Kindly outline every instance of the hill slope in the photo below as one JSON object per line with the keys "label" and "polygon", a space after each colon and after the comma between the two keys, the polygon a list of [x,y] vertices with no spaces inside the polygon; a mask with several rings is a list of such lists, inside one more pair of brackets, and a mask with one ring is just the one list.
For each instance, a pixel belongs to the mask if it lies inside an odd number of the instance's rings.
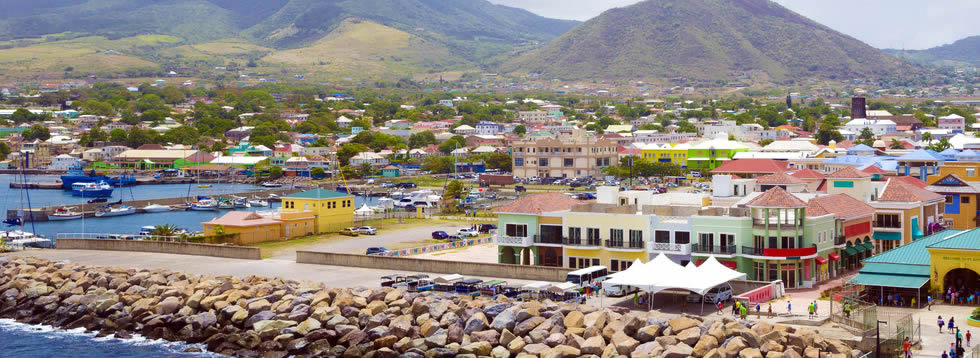
{"label": "hill slope", "polygon": [[941,66],[947,65],[956,66],[966,65],[973,66],[980,66],[980,36],[971,36],[952,43],[924,50],[909,50],[887,49],[884,51],[898,57],[904,58],[917,63]]}
{"label": "hill slope", "polygon": [[566,79],[666,78],[681,77],[703,80],[728,80],[743,72],[777,81],[808,77],[846,78],[893,74],[906,68],[900,61],[855,39],[812,21],[768,0],[649,0],[626,7],[612,9],[578,26],[541,49],[532,51],[504,65],[503,72],[534,73]]}

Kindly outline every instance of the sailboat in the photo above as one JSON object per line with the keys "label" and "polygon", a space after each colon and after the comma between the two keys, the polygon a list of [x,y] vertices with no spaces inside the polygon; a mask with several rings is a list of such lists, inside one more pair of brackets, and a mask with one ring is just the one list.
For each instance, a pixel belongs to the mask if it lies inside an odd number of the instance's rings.
{"label": "sailboat", "polygon": [[[15,220],[20,222],[20,230],[4,231],[0,231],[0,246],[3,246],[2,243],[6,243],[12,246],[29,247],[53,247],[51,240],[45,238],[24,230],[25,220],[19,217]],[[26,197],[26,208],[31,208],[29,192],[28,186],[25,185],[21,193],[21,206],[24,207],[24,200]],[[28,182],[26,178],[26,173],[24,169],[27,163],[26,158],[22,158],[23,162],[20,163],[21,173],[24,183]],[[32,226],[32,231],[37,231],[34,225],[33,210],[27,210],[27,214]],[[15,222],[9,219],[4,222]],[[17,213],[22,214],[23,210]]]}

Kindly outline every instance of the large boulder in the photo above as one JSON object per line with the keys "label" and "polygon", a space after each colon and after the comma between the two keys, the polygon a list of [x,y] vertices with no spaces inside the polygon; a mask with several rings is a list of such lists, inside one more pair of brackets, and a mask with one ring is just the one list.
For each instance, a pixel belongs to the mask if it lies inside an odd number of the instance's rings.
{"label": "large boulder", "polygon": [[701,337],[701,332],[700,328],[696,327],[692,327],[677,333],[676,338],[681,342],[687,345],[692,346],[696,344]]}
{"label": "large boulder", "polygon": [[690,328],[699,326],[702,323],[692,318],[686,317],[678,317],[676,318],[672,319],[668,322],[671,332],[680,332]]}
{"label": "large boulder", "polygon": [[693,349],[689,346],[683,343],[680,343],[673,345],[666,348],[661,357],[664,358],[685,358],[693,354]]}
{"label": "large boulder", "polygon": [[546,319],[540,316],[533,316],[522,322],[518,324],[513,331],[514,334],[518,336],[524,336],[539,325],[543,323]]}
{"label": "large boulder", "polygon": [[739,358],[763,358],[763,357],[759,349],[755,348],[748,348],[741,350],[738,355]]}
{"label": "large boulder", "polygon": [[718,343],[717,339],[710,335],[701,336],[696,344],[693,348],[693,357],[703,357],[709,352],[714,349],[718,347]]}
{"label": "large boulder", "polygon": [[604,351],[606,346],[604,338],[601,336],[597,335],[586,339],[580,348],[582,354],[587,354],[600,355]]}
{"label": "large boulder", "polygon": [[596,311],[588,314],[584,316],[583,321],[584,327],[589,328],[593,327],[601,331],[604,327],[608,318],[608,313],[605,311]]}
{"label": "large boulder", "polygon": [[584,314],[580,311],[572,311],[565,315],[563,323],[566,328],[573,328],[584,327]]}
{"label": "large boulder", "polygon": [[310,332],[321,328],[321,323],[313,318],[309,318],[300,323],[297,327],[296,331],[299,335],[306,336]]}
{"label": "large boulder", "polygon": [[619,332],[612,336],[611,344],[615,346],[618,353],[622,355],[628,355],[641,343],[626,334]]}
{"label": "large boulder", "polygon": [[648,325],[637,330],[636,335],[636,339],[643,343],[650,342],[656,339],[659,335],[662,327],[658,325]]}
{"label": "large boulder", "polygon": [[499,313],[495,316],[491,325],[494,329],[499,330],[505,330],[503,329],[514,330],[516,323],[516,315],[514,311],[510,309],[506,309]]}
{"label": "large boulder", "polygon": [[483,312],[477,312],[470,317],[466,322],[464,329],[465,333],[469,334],[473,332],[483,330],[487,328],[489,324],[485,315]]}
{"label": "large boulder", "polygon": [[265,320],[257,322],[253,325],[254,330],[262,337],[273,337],[277,335],[284,329],[295,326],[297,324],[295,321],[281,320]]}
{"label": "large boulder", "polygon": [[163,315],[172,314],[178,311],[183,307],[182,303],[179,298],[175,297],[168,297],[162,301],[163,302],[158,303],[155,310],[158,315]]}

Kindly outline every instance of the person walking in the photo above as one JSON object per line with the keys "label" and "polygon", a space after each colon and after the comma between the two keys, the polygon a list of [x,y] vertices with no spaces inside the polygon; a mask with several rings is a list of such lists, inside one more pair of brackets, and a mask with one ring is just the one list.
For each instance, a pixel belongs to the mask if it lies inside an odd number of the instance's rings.
{"label": "person walking", "polygon": [[788,301],[787,308],[787,313],[790,314],[791,314],[792,301]]}
{"label": "person walking", "polygon": [[733,316],[737,316],[739,311],[739,304],[741,304],[737,301],[736,300],[732,307],[732,314]]}
{"label": "person walking", "polygon": [[761,319],[761,304],[759,303],[758,302],[756,306],[757,314],[757,319]]}
{"label": "person walking", "polygon": [[915,297],[911,298],[910,308],[915,308],[916,303],[916,299],[914,298]]}
{"label": "person walking", "polygon": [[813,313],[814,317],[817,317],[818,313],[818,301],[814,300],[816,301],[813,301]]}
{"label": "person walking", "polygon": [[635,307],[639,307],[639,297],[638,292],[635,292],[633,297],[634,305]]}
{"label": "person walking", "polygon": [[954,317],[950,316],[950,317],[947,323],[948,331],[953,334],[953,330],[955,326],[954,321]]}
{"label": "person walking", "polygon": [[722,313],[723,305],[721,301],[720,300],[716,302],[717,307],[719,316],[720,315],[722,315]]}
{"label": "person walking", "polygon": [[745,320],[747,317],[747,309],[745,305],[741,305],[740,308],[740,316],[742,320]]}
{"label": "person walking", "polygon": [[949,358],[949,357],[946,351],[943,351],[940,358]]}
{"label": "person walking", "polygon": [[931,308],[933,300],[930,294],[929,296],[928,294],[927,299],[927,310],[930,311],[931,311]]}
{"label": "person walking", "polygon": [[768,317],[771,318],[773,317],[772,303],[769,303],[768,308]]}
{"label": "person walking", "polygon": [[958,327],[955,330],[955,342],[956,346],[962,346],[962,334]]}
{"label": "person walking", "polygon": [[966,334],[966,338],[967,346],[969,346],[971,345],[971,341],[972,335],[970,331],[968,330]]}
{"label": "person walking", "polygon": [[810,302],[810,305],[806,307],[807,315],[808,313],[807,318],[813,318],[813,302]]}
{"label": "person walking", "polygon": [[910,349],[911,347],[911,343],[910,338],[906,336],[903,342],[903,347],[904,357],[907,358],[911,358],[911,353]]}

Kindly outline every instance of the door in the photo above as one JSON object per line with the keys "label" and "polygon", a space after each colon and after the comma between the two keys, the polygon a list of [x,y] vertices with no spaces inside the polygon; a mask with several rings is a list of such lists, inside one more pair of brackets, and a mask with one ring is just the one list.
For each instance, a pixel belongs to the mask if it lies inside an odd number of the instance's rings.
{"label": "door", "polygon": [[796,269],[782,269],[781,272],[781,278],[786,288],[796,288]]}

